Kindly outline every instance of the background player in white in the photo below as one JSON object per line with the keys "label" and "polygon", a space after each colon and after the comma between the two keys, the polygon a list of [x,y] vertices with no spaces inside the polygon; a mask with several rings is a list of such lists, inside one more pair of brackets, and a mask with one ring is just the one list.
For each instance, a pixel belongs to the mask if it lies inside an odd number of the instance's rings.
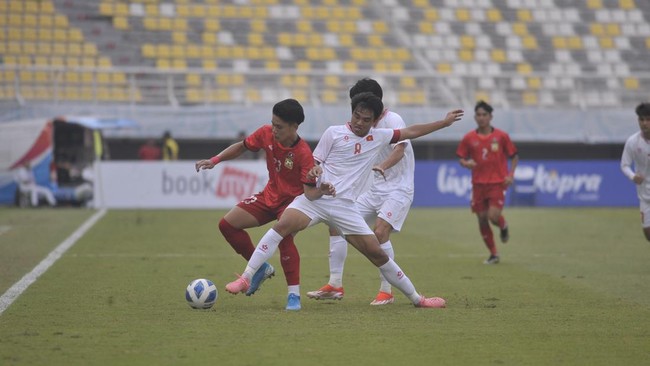
{"label": "background player in white", "polygon": [[[415,165],[413,149],[409,140],[403,140],[395,144],[386,145],[379,151],[373,169],[375,173],[370,188],[359,197],[356,202],[359,211],[369,225],[374,225],[374,232],[380,244],[381,249],[393,260],[395,256],[390,236],[391,232],[399,232],[406,218],[412,202],[414,193],[414,173]],[[335,228],[329,227],[330,236],[329,241],[330,246],[329,259],[330,277],[328,283],[318,290],[307,293],[308,297],[321,300],[328,299],[341,299],[344,295],[342,280],[343,270],[348,248],[345,238],[339,235]],[[363,92],[370,92],[382,99],[383,91],[379,83],[375,79],[365,78],[356,82],[349,92],[350,98]],[[379,119],[373,127],[380,128],[400,129],[407,126],[400,115],[385,108]],[[393,303],[394,299],[390,283],[379,273],[380,285],[379,292],[370,305],[383,305]]]}
{"label": "background player in white", "polygon": [[376,236],[366,223],[355,205],[355,201],[365,188],[372,171],[372,166],[376,156],[385,145],[408,139],[420,137],[451,125],[462,118],[463,110],[455,110],[448,113],[444,120],[422,124],[418,124],[397,130],[372,128],[379,118],[384,109],[381,99],[371,93],[361,93],[352,99],[352,114],[351,121],[344,125],[329,127],[324,133],[313,154],[316,161],[320,163],[311,170],[309,176],[317,177],[317,184],[313,186],[306,186],[304,194],[299,196],[289,205],[280,219],[261,239],[243,274],[236,280],[226,285],[226,291],[234,294],[247,291],[253,275],[261,265],[273,255],[283,237],[295,233],[320,222],[324,222],[337,228],[351,244],[379,268],[383,276],[409,298],[416,307],[437,308],[446,307],[446,301],[439,297],[426,298],[418,293],[411,281],[394,260],[389,257],[380,247]]}
{"label": "background player in white", "polygon": [[626,176],[636,184],[637,193],[640,203],[640,208],[643,231],[646,239],[650,242],[650,103],[640,103],[635,110],[638,118],[638,122],[640,130],[628,138],[625,144],[621,160],[621,169]]}

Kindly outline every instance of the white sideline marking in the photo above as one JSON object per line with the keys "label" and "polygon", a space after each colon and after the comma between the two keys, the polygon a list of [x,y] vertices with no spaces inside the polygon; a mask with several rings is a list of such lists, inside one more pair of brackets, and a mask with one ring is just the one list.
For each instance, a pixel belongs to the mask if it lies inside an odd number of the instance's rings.
{"label": "white sideline marking", "polygon": [[85,222],[81,226],[59,245],[29,273],[24,276],[3,294],[0,298],[0,315],[33,283],[44,273],[70,248],[100,219],[106,214],[107,210],[103,209],[96,213]]}

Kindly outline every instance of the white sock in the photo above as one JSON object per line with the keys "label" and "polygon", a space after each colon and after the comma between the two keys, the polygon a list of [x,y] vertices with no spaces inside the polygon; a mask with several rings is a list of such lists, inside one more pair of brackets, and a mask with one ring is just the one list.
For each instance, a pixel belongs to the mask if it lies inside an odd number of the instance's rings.
{"label": "white sock", "polygon": [[421,297],[417,292],[411,281],[392,258],[390,260],[379,268],[382,274],[390,284],[397,288],[412,301],[413,304],[418,304]]}
{"label": "white sock", "polygon": [[261,239],[247,265],[246,269],[242,275],[249,281],[260,267],[273,256],[279,245],[279,244],[283,237],[271,228],[267,232]]}
{"label": "white sock", "polygon": [[342,287],[342,279],[345,260],[347,256],[347,250],[348,248],[346,240],[341,236],[330,236],[329,239],[330,244],[329,259],[330,277],[329,284],[334,287],[338,288]]}
{"label": "white sock", "polygon": [[300,286],[298,285],[292,285],[288,286],[288,294],[294,294],[298,296],[300,296]]}
{"label": "white sock", "polygon": [[[381,273],[381,270],[379,274],[380,280],[380,287],[379,291],[387,293],[391,293],[392,289],[390,284]],[[389,239],[388,241],[380,245],[381,249],[390,257],[388,258],[394,259],[394,252],[391,241]]]}

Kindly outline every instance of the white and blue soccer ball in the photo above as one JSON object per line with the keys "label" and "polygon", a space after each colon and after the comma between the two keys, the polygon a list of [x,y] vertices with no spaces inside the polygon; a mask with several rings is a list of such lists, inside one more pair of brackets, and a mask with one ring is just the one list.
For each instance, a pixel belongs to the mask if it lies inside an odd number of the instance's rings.
{"label": "white and blue soccer ball", "polygon": [[215,303],[218,296],[218,292],[214,283],[210,280],[201,278],[202,279],[196,279],[190,282],[186,289],[185,297],[189,306],[195,309],[210,309]]}

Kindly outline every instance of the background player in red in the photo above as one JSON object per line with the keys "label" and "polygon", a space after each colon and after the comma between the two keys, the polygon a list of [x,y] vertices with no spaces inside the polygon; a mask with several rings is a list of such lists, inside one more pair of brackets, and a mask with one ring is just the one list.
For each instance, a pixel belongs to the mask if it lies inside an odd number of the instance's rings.
{"label": "background player in red", "polygon": [[[195,165],[197,172],[203,169],[210,169],[220,162],[236,158],[249,150],[254,152],[265,150],[269,180],[263,191],[243,200],[230,210],[219,222],[219,229],[232,248],[248,261],[254,252],[255,248],[248,233],[243,229],[261,226],[279,218],[295,197],[301,195],[304,190],[303,184],[314,183],[307,180],[307,173],[314,164],[311,148],[297,133],[298,127],[304,120],[304,111],[299,102],[293,99],[286,99],[274,105],[271,125],[264,125],[242,141],[234,143],[212,158],[198,161]],[[291,234],[282,240],[279,246],[281,262],[286,278],[289,294],[286,310],[300,310],[300,301],[299,278],[300,258]],[[254,275],[246,295],[251,295],[258,289],[262,282],[274,275],[274,268],[268,263],[264,263]]]}
{"label": "background player in red", "polygon": [[[509,238],[508,224],[502,214],[505,201],[505,191],[513,182],[513,177],[518,161],[517,149],[507,133],[491,126],[493,107],[484,101],[479,101],[475,107],[475,120],[478,127],[464,136],[455,152],[460,159],[460,165],[472,171],[472,193],[471,208],[478,218],[480,232],[485,243],[490,252],[490,257],[483,263],[490,264],[496,264],[500,260],[490,223],[500,228],[500,240],[505,244]],[[508,166],[508,159],[510,159],[510,170]]]}

